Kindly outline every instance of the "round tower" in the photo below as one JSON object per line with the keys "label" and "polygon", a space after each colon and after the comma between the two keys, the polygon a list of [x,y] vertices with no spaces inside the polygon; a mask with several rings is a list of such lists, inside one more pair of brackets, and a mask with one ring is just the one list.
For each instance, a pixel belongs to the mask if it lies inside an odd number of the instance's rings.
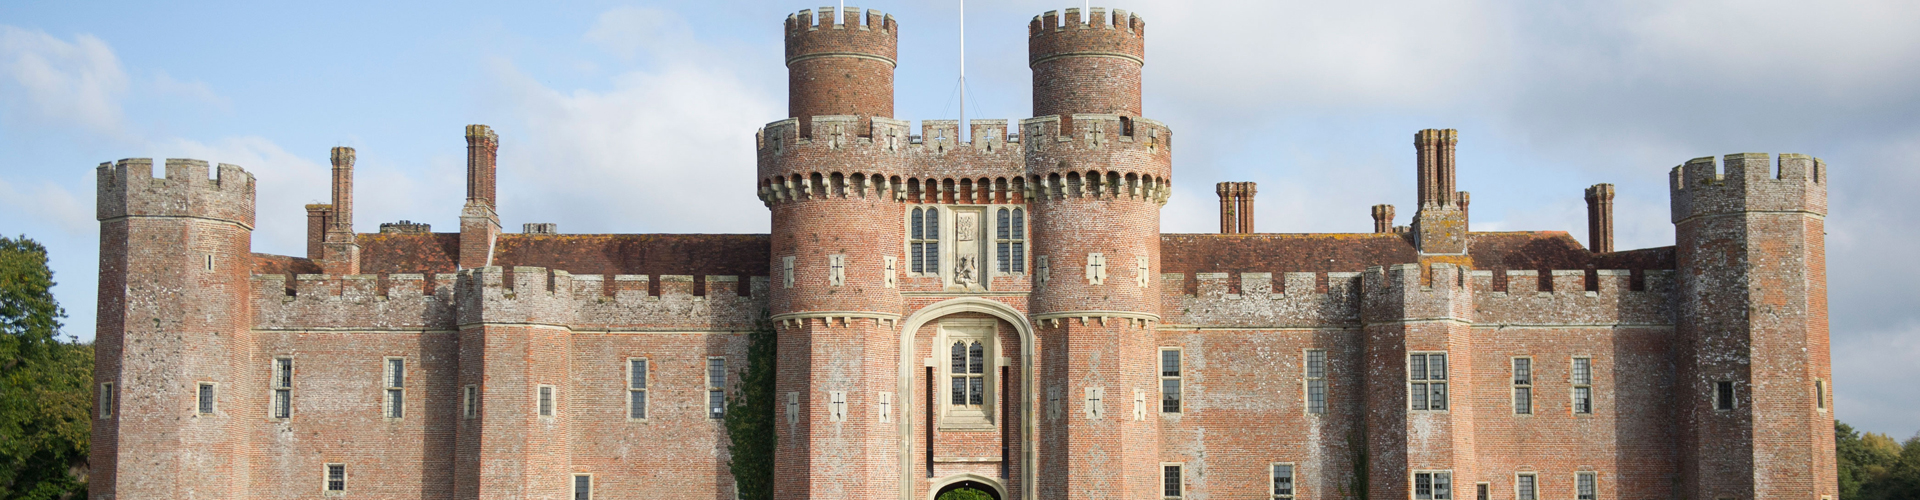
{"label": "round tower", "polygon": [[254,178],[237,166],[221,164],[212,179],[206,161],[167,159],[164,178],[154,178],[149,159],[129,159],[97,168],[97,217],[101,225],[101,264],[94,378],[101,395],[93,430],[90,455],[94,470],[89,496],[99,498],[183,498],[202,492],[208,497],[225,498],[248,487],[248,438],[265,404],[255,379],[260,368],[252,361],[250,236],[254,223]]}
{"label": "round tower", "polygon": [[897,389],[898,322],[904,309],[899,283],[904,263],[896,260],[905,247],[904,198],[898,195],[908,158],[907,124],[891,119],[896,27],[894,19],[879,12],[849,8],[836,14],[832,8],[821,8],[818,25],[811,10],[789,16],[786,28],[787,65],[790,71],[790,118],[767,125],[758,135],[758,193],[771,210],[771,293],[769,307],[777,332],[779,355],[776,389],[781,416],[774,490],[777,498],[877,498],[893,492],[899,476],[897,462],[879,461],[872,467],[827,466],[866,461],[876,453],[890,453],[900,440],[894,427],[866,416]]}
{"label": "round tower", "polygon": [[1083,17],[1079,9],[1066,9],[1064,17],[1051,10],[1030,21],[1029,65],[1033,72],[1033,116],[1057,115],[1070,120],[1072,114],[1089,113],[1136,116],[1141,114],[1141,75],[1144,62],[1144,21],[1139,17],[1117,9],[1110,11],[1095,6]]}
{"label": "round tower", "polygon": [[[1036,117],[1022,121],[1028,183],[1036,189],[1029,201],[1031,230],[1037,272],[1029,306],[1040,348],[1039,389],[1047,417],[1040,419],[1038,470],[1061,471],[1066,481],[1039,484],[1038,498],[1080,498],[1093,491],[1112,491],[1114,498],[1158,497],[1161,473],[1158,432],[1162,413],[1183,411],[1177,391],[1161,391],[1162,353],[1152,329],[1160,321],[1160,210],[1170,189],[1171,131],[1165,125],[1139,117],[1144,22],[1129,13],[1093,8],[1085,22],[1077,9],[1045,13],[1029,26]],[[1171,349],[1172,363],[1181,363],[1180,351]]]}
{"label": "round tower", "polygon": [[[814,11],[803,10],[788,17],[785,27],[786,64],[789,69],[789,116],[806,125],[813,116],[834,115],[850,115],[858,117],[852,135],[869,136],[872,117],[891,118],[893,111],[893,72],[897,64],[897,26],[893,18],[875,10],[866,11],[864,16],[859,8],[845,7],[836,14],[832,8],[823,7],[819,10],[817,24]],[[803,135],[811,132],[803,129]]]}

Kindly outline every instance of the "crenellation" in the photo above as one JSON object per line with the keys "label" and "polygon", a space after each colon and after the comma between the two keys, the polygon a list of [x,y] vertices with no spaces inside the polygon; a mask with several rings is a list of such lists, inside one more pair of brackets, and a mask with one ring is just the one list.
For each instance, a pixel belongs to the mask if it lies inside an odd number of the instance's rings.
{"label": "crenellation", "polygon": [[1776,162],[1766,153],[1737,153],[1725,155],[1717,165],[1714,157],[1695,158],[1673,168],[1669,175],[1672,200],[1672,219],[1677,224],[1693,217],[1742,212],[1803,212],[1822,217],[1826,214],[1826,175],[1823,161],[1806,155],[1789,153],[1779,155]]}
{"label": "crenellation", "polygon": [[[102,163],[97,169],[97,217],[101,220],[130,216],[192,217],[229,222],[251,229],[254,223],[254,177],[239,166],[221,164],[211,172],[206,161],[187,159],[166,159],[164,178],[153,178],[152,159],[131,158],[112,163]],[[208,177],[216,172],[218,177]]]}
{"label": "crenellation", "polygon": [[[1509,270],[1507,291],[1495,290],[1492,271],[1472,271],[1476,325],[1569,325],[1584,326],[1635,325],[1671,326],[1673,322],[1670,298],[1665,291],[1653,290],[1637,291],[1631,289],[1631,270],[1601,269],[1589,276],[1586,270],[1549,270],[1553,290],[1539,290],[1538,270]],[[1590,277],[1595,280],[1592,287],[1586,283]]]}

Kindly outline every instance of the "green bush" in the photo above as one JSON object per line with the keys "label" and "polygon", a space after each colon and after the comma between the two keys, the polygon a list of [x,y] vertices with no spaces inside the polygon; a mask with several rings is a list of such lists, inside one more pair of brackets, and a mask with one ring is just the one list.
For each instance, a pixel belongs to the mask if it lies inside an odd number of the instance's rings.
{"label": "green bush", "polygon": [[993,500],[993,497],[988,493],[972,488],[963,487],[947,491],[939,495],[936,500]]}

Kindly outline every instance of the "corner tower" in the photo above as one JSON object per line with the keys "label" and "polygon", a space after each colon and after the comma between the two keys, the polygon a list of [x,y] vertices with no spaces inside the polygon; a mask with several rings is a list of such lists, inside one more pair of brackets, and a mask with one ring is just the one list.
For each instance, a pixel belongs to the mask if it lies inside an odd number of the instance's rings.
{"label": "corner tower", "polygon": [[1824,244],[1827,182],[1824,162],[1804,155],[1781,154],[1776,167],[1767,153],[1727,154],[1717,168],[1713,157],[1696,158],[1672,170],[1670,177],[1679,282],[1677,310],[1680,378],[1675,383],[1682,426],[1681,495],[1692,498],[1821,498],[1837,495],[1831,388]]}
{"label": "corner tower", "polygon": [[1045,13],[1031,22],[1029,44],[1036,117],[1022,122],[1028,184],[1036,189],[1029,201],[1036,273],[1029,305],[1039,347],[1038,388],[1040,403],[1038,469],[1065,479],[1040,483],[1036,498],[1088,499],[1158,497],[1162,461],[1159,440],[1161,395],[1159,388],[1160,351],[1152,328],[1160,321],[1160,208],[1167,199],[1171,165],[1171,130],[1141,117],[1139,86],[1143,57],[1144,21],[1125,12],[1094,8],[1084,20],[1078,9]]}
{"label": "corner tower", "polygon": [[[897,63],[897,27],[893,18],[878,11],[866,11],[862,22],[862,10],[854,7],[844,7],[837,13],[831,8],[823,7],[818,10],[817,24],[814,11],[803,10],[788,17],[785,26],[786,63],[789,70],[789,115],[803,124],[809,123],[813,116],[850,115],[856,117],[850,135],[871,136],[872,117],[891,118],[893,113],[893,73]],[[811,137],[810,130],[802,129],[803,136]]]}
{"label": "corner tower", "polygon": [[127,159],[97,168],[97,217],[101,224],[100,278],[94,380],[113,403],[96,409],[90,451],[93,474],[88,490],[91,498],[244,498],[248,484],[249,428],[259,420],[255,409],[266,407],[255,388],[250,301],[252,260],[250,237],[255,223],[255,178],[237,166],[221,164],[213,179],[204,160],[167,159],[164,178],[153,178],[151,159]]}
{"label": "corner tower", "polygon": [[818,25],[811,10],[788,16],[786,34],[792,118],[768,124],[757,137],[758,190],[771,212],[771,290],[769,307],[780,344],[776,393],[783,416],[778,428],[774,497],[781,498],[878,498],[894,494],[901,474],[897,458],[901,437],[893,425],[848,410],[877,408],[897,391],[899,324],[904,308],[895,261],[905,248],[903,177],[909,161],[905,123],[891,120],[893,59],[897,26],[892,18],[877,11],[863,11],[850,7],[836,15],[832,8],[822,8]]}

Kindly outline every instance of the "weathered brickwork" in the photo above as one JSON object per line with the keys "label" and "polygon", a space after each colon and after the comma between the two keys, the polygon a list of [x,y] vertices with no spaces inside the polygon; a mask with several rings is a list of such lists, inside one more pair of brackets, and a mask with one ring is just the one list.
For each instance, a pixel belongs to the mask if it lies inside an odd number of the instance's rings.
{"label": "weathered brickwork", "polygon": [[239,167],[173,159],[156,179],[151,160],[131,159],[99,167],[100,285],[97,381],[113,383],[114,410],[94,420],[92,497],[132,499],[351,498],[566,499],[587,483],[596,498],[734,499],[730,444],[713,396],[730,394],[747,362],[747,332],[770,325],[777,340],[775,498],[922,500],[963,485],[1006,499],[1439,498],[1517,498],[1522,475],[1532,476],[1538,498],[1573,498],[1587,476],[1597,498],[1819,498],[1835,491],[1824,252],[1825,164],[1803,155],[1740,154],[1689,161],[1671,174],[1676,246],[1614,251],[1611,184],[1588,188],[1590,249],[1563,232],[1468,232],[1470,195],[1455,185],[1457,130],[1416,132],[1413,225],[1395,227],[1392,205],[1376,205],[1370,232],[1280,235],[1253,231],[1252,183],[1222,183],[1222,234],[1161,234],[1160,211],[1173,191],[1172,127],[1141,115],[1146,22],[1136,14],[1100,8],[1043,13],[1028,24],[1035,116],[1019,120],[900,120],[892,117],[899,22],[875,10],[822,8],[790,15],[785,26],[791,115],[756,131],[756,194],[769,210],[769,234],[503,234],[495,189],[501,138],[485,125],[467,126],[468,188],[458,232],[434,233],[424,225],[382,224],[379,234],[353,231],[353,149],[332,150],[331,204],[308,205],[305,256],[253,254],[254,179]]}

